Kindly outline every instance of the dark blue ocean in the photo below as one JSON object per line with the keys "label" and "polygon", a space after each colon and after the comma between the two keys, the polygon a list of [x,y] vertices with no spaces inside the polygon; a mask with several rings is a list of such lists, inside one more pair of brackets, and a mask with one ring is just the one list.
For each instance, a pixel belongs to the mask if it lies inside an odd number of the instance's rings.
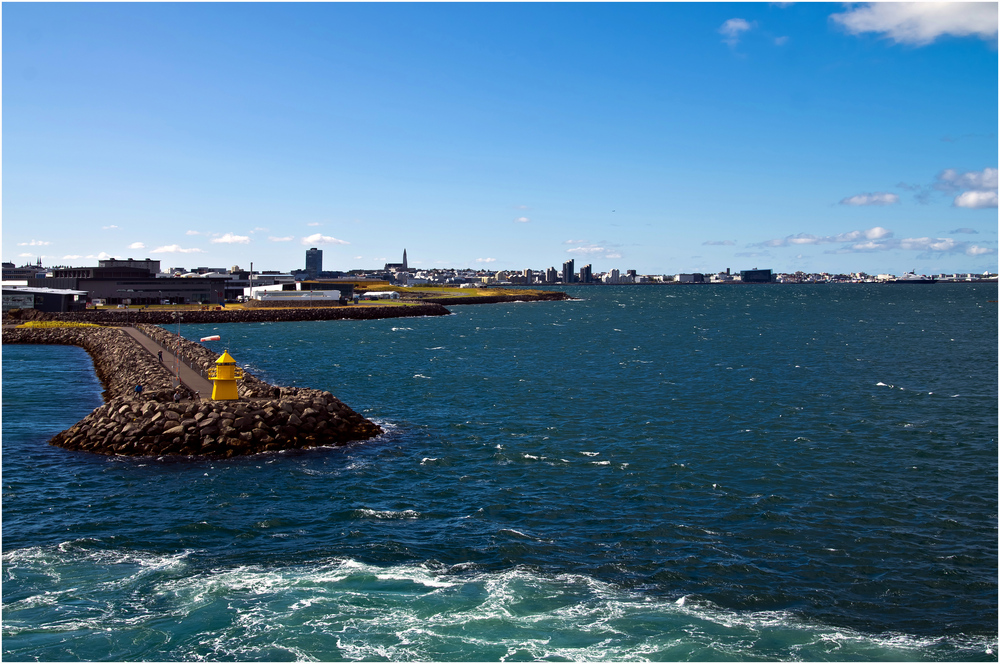
{"label": "dark blue ocean", "polygon": [[997,660],[998,588],[998,291],[996,285],[569,287],[577,301],[455,306],[452,317],[181,327],[187,339],[216,333],[237,361],[269,382],[326,389],[387,429],[379,439],[342,448],[284,452],[226,461],[102,457],[50,447],[45,441],[101,403],[101,388],[86,352],[72,347],[8,346],[3,347],[2,659],[9,660]]}

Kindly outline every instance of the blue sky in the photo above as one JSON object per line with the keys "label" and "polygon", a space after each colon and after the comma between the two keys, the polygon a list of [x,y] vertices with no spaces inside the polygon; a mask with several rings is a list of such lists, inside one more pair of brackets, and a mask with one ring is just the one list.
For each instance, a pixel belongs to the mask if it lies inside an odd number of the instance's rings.
{"label": "blue sky", "polygon": [[307,247],[323,248],[325,269],[371,268],[400,258],[404,247],[413,266],[511,269],[559,267],[564,260],[653,274],[771,267],[777,271],[978,272],[997,269],[998,61],[996,4],[529,3],[467,4],[162,4],[7,3],[3,4],[3,260],[89,266],[104,257],[158,258],[164,266],[301,269]]}

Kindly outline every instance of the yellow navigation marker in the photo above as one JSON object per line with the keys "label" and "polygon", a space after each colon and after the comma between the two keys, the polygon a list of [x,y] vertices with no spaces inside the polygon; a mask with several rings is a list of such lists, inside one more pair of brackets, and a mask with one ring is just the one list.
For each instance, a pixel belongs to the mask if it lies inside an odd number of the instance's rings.
{"label": "yellow navigation marker", "polygon": [[227,349],[216,362],[216,367],[210,368],[208,374],[209,379],[213,381],[212,400],[238,400],[237,380],[244,378],[242,368],[236,366],[234,358],[228,354]]}

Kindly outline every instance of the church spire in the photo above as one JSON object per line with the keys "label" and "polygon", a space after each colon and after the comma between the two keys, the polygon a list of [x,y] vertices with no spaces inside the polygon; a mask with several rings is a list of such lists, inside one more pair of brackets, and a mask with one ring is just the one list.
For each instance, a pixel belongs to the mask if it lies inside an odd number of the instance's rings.
{"label": "church spire", "polygon": [[404,247],[402,265],[403,270],[407,270],[408,269],[407,260],[407,255],[406,250]]}

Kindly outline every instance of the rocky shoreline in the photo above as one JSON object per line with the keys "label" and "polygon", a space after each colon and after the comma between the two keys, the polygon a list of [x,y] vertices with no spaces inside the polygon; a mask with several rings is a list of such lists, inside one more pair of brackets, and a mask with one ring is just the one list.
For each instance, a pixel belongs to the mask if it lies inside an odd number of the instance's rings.
{"label": "rocky shoreline", "polygon": [[[298,308],[268,308],[205,310],[183,310],[179,312],[185,324],[283,322],[337,320],[372,320],[390,318],[450,315],[449,311],[441,304],[431,303],[402,306],[328,306],[302,307],[300,303],[295,303]],[[36,321],[59,321],[89,323],[104,325],[133,325],[138,324],[169,325],[177,322],[172,310],[134,308],[128,309],[109,309],[74,312],[49,313],[32,310],[14,310],[5,314],[5,320],[20,322],[31,320]]]}
{"label": "rocky shoreline", "polygon": [[421,299],[422,302],[444,305],[460,305],[517,302],[559,301],[571,299],[566,293],[553,291],[534,294],[512,295],[493,295],[441,297],[442,298],[426,297]]}
{"label": "rocky shoreline", "polygon": [[[239,309],[185,310],[179,311],[183,323],[202,324],[280,322],[340,320],[372,320],[394,318],[451,315],[445,305],[459,305],[516,302],[556,301],[570,299],[564,292],[550,292],[503,295],[479,295],[444,297],[423,297],[415,303],[385,306],[371,305],[317,305],[303,307],[301,302],[285,301],[270,302],[267,308],[259,306]],[[88,323],[103,325],[169,325],[177,322],[173,310],[134,308],[127,309],[107,309],[57,313],[28,310],[12,310],[3,317],[11,322],[40,321],[58,321]]]}
{"label": "rocky shoreline", "polygon": [[[3,343],[76,345],[85,349],[92,357],[97,374],[105,388],[103,404],[73,426],[50,439],[50,445],[108,455],[153,456],[179,455],[224,458],[289,449],[340,445],[376,437],[383,429],[349,408],[330,393],[314,389],[278,387],[247,374],[239,386],[239,401],[196,400],[188,390],[181,389],[182,400],[174,402],[173,373],[121,329],[104,327],[61,328],[3,328]],[[195,342],[179,339],[180,354],[197,369],[211,367],[219,355]],[[178,336],[155,326],[141,325],[138,329],[172,349],[178,345]],[[141,383],[143,391],[136,396],[134,386]]]}

